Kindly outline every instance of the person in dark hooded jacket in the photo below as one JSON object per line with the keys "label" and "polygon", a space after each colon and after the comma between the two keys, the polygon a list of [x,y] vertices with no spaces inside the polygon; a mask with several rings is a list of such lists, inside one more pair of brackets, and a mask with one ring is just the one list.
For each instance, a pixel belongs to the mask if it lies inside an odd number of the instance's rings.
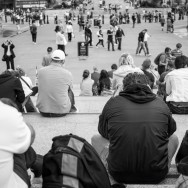
{"label": "person in dark hooded jacket", "polygon": [[25,98],[24,90],[23,90],[21,82],[18,78],[14,76],[14,71],[12,70],[5,70],[0,76],[0,98],[8,98],[12,100],[12,101],[16,103],[20,111],[22,111],[22,105],[20,105],[24,102]]}
{"label": "person in dark hooded jacket", "polygon": [[123,79],[123,91],[119,93],[119,95],[110,99],[106,104],[99,118],[98,130],[100,134],[92,137],[92,144],[99,154],[107,169],[112,181],[112,179],[119,183],[134,184],[143,184],[158,183],[164,179],[168,172],[172,158],[176,151],[178,146],[178,140],[177,136],[173,134],[176,130],[176,124],[167,105],[159,98],[154,94],[148,86],[149,85],[149,81],[146,75],[138,73],[130,73]]}

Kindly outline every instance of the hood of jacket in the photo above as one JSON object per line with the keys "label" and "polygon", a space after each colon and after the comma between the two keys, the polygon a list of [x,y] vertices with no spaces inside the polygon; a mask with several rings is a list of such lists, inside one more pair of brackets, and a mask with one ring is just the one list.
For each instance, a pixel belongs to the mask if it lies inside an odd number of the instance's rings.
{"label": "hood of jacket", "polygon": [[120,66],[117,70],[113,72],[113,75],[120,77],[124,77],[123,78],[130,73],[138,72],[143,73],[143,71],[139,68],[135,67],[135,68],[130,65],[124,65]]}
{"label": "hood of jacket", "polygon": [[8,81],[13,78],[14,78],[14,76],[5,74],[1,74],[0,77],[0,84],[2,84]]}
{"label": "hood of jacket", "polygon": [[127,86],[125,90],[121,92],[120,93],[119,95],[126,98],[131,101],[137,103],[141,104],[145,103],[150,102],[156,99],[156,96],[147,85],[138,84],[135,84]]}

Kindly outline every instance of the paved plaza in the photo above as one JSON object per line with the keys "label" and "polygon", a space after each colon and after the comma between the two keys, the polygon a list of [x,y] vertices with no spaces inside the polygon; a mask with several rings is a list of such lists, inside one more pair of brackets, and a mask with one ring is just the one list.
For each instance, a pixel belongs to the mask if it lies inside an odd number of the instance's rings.
{"label": "paved plaza", "polygon": [[[105,24],[101,26],[105,34],[104,33],[105,48],[96,48],[95,46],[98,41],[96,33],[98,29],[92,26],[93,36],[93,47],[89,49],[89,55],[86,60],[79,60],[78,55],[77,43],[84,40],[84,31],[79,32],[79,28],[76,19],[73,23],[73,25],[75,36],[71,42],[67,44],[66,49],[68,55],[66,58],[66,68],[71,71],[73,75],[74,91],[76,95],[76,105],[79,109],[80,113],[76,114],[70,114],[65,117],[59,118],[45,118],[36,113],[29,113],[24,115],[24,119],[33,125],[36,131],[36,139],[33,146],[39,154],[44,154],[51,148],[51,140],[54,136],[71,133],[76,134],[83,137],[90,142],[92,135],[97,134],[98,117],[101,112],[103,107],[108,99],[108,97],[79,97],[79,84],[82,79],[82,74],[84,69],[92,70],[93,66],[98,66],[99,71],[103,69],[110,70],[110,66],[114,63],[118,64],[118,61],[121,54],[125,52],[129,52],[133,56],[136,66],[140,67],[146,56],[137,56],[135,55],[137,44],[138,33],[146,28],[151,35],[149,42],[150,53],[153,55],[150,58],[153,63],[154,58],[160,53],[164,51],[165,47],[169,47],[174,49],[177,43],[181,43],[183,47],[182,48],[183,53],[188,57],[188,36],[186,32],[187,19],[175,22],[175,33],[166,33],[166,31],[161,31],[160,23],[146,23],[142,20],[142,24],[136,24],[136,28],[132,28],[132,24],[125,24],[121,26],[125,33],[125,36],[122,41],[122,51],[107,51],[107,38],[106,31],[109,27],[109,14],[105,14]],[[36,66],[39,70],[41,68],[42,58],[46,53],[47,47],[51,46],[54,50],[58,48],[55,43],[55,25],[53,22],[53,16],[56,11],[63,19],[64,10],[50,11],[50,9],[47,13],[50,19],[50,23],[38,28],[37,44],[36,45],[32,43],[30,31],[23,32],[22,34],[16,35],[10,38],[15,45],[15,52],[16,56],[15,61],[15,66],[19,66],[23,68],[35,84]],[[177,122],[177,134],[181,141],[188,125],[188,115],[174,115],[174,117]],[[5,62],[0,62],[0,71],[3,72],[6,68]],[[0,45],[9,38],[0,37]],[[0,54],[3,55],[3,49],[0,47]],[[36,96],[31,99],[36,102]],[[26,22],[25,28],[29,28]],[[118,49],[116,45],[114,49]]]}

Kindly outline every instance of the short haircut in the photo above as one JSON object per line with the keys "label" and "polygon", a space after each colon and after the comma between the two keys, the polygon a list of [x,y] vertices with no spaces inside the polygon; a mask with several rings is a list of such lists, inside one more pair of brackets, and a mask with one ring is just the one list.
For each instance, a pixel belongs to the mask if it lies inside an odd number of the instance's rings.
{"label": "short haircut", "polygon": [[52,47],[48,47],[47,50],[47,52],[52,52],[53,48],[52,50]]}
{"label": "short haircut", "polygon": [[182,44],[181,43],[177,43],[176,46],[176,48],[180,49],[182,46]]}
{"label": "short haircut", "polygon": [[171,51],[171,48],[167,47],[165,49],[165,53],[167,53]]}
{"label": "short haircut", "polygon": [[123,80],[123,89],[125,90],[127,86],[135,84],[149,85],[149,81],[147,76],[146,75],[141,73],[136,72],[134,73],[129,73]]}
{"label": "short haircut", "polygon": [[111,69],[117,70],[117,65],[116,64],[112,64],[111,67]]}
{"label": "short haircut", "polygon": [[175,62],[175,68],[177,69],[184,68],[186,64],[187,66],[188,64],[188,57],[183,55],[181,56],[176,57]]}
{"label": "short haircut", "polygon": [[83,79],[84,79],[88,78],[90,74],[89,70],[84,70],[83,75]]}

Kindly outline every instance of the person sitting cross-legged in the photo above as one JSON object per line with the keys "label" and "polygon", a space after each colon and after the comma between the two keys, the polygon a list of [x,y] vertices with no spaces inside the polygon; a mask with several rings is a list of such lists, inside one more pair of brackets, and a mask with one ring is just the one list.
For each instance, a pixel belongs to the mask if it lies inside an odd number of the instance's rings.
{"label": "person sitting cross-legged", "polygon": [[166,95],[167,93],[166,101],[172,113],[177,114],[188,114],[188,71],[187,67],[188,63],[188,57],[184,56],[177,56],[175,60],[175,67],[176,69],[167,74],[165,78],[166,86]]}
{"label": "person sitting cross-legged", "polygon": [[77,110],[75,106],[74,95],[72,91],[72,76],[71,72],[70,72],[64,68],[65,60],[65,55],[63,51],[59,50],[55,50],[52,54],[51,59],[52,57],[52,61],[50,65],[40,69],[38,72],[38,90],[37,107],[42,115],[46,117],[59,117],[64,116],[70,112],[76,112]]}
{"label": "person sitting cross-legged", "polygon": [[104,107],[102,113],[99,118],[98,129],[100,135],[94,135],[92,138],[91,143],[98,153],[108,171],[112,185],[115,181],[119,183],[130,184],[153,184],[158,183],[164,179],[165,179],[170,167],[172,158],[176,151],[178,146],[178,138],[174,133],[176,130],[176,123],[172,116],[168,107],[165,102],[156,96],[149,87],[149,81],[146,75],[137,72],[135,73],[130,73],[123,79],[123,91],[119,93],[119,95],[110,99],[109,100]]}

